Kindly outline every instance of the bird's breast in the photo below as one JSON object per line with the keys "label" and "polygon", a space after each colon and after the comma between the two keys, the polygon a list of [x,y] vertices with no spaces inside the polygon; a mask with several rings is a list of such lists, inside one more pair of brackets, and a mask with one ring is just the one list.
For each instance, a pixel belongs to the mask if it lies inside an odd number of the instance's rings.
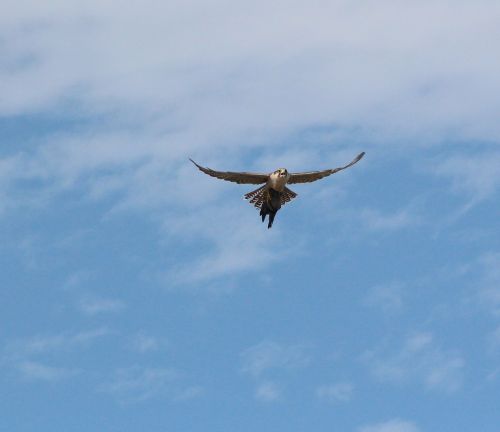
{"label": "bird's breast", "polygon": [[267,183],[267,186],[279,192],[283,192],[289,176],[279,176],[278,174],[272,173],[274,174],[271,174]]}

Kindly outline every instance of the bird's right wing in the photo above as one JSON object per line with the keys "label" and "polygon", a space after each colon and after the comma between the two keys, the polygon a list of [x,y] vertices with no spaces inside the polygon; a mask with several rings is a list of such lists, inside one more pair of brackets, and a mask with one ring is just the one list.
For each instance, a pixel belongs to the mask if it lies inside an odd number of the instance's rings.
{"label": "bird's right wing", "polygon": [[206,167],[201,166],[195,162],[191,158],[190,160],[199,170],[208,175],[224,180],[241,184],[259,184],[266,183],[269,177],[269,174],[258,173],[240,172],[230,172],[216,171]]}
{"label": "bird's right wing", "polygon": [[289,184],[313,182],[340,171],[350,167],[356,163],[364,156],[365,152],[362,152],[352,161],[348,164],[344,166],[332,169],[325,170],[321,171],[317,171],[297,173],[292,173],[287,183]]}

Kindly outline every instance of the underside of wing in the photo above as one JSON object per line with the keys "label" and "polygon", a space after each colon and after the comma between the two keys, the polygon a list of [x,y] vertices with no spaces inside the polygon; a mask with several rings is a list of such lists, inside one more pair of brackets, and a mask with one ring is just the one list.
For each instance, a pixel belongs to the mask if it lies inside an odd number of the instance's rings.
{"label": "underside of wing", "polygon": [[282,206],[289,202],[298,196],[298,194],[286,187],[285,187],[283,192],[281,195],[281,204]]}
{"label": "underside of wing", "polygon": [[365,152],[362,152],[352,161],[348,164],[344,166],[332,169],[325,170],[321,171],[317,171],[298,173],[292,173],[288,181],[288,184],[303,183],[313,182],[319,180],[323,178],[350,167],[359,161],[364,156]]}
{"label": "underside of wing", "polygon": [[259,184],[266,183],[270,174],[257,173],[241,172],[229,172],[217,171],[201,166],[195,162],[191,159],[190,159],[193,164],[201,171],[210,176],[220,179],[241,184]]}

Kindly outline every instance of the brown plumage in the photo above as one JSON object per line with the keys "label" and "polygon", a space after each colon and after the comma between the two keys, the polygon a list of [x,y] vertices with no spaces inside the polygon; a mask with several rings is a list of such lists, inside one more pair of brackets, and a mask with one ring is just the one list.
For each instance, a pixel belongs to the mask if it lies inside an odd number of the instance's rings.
{"label": "brown plumage", "polygon": [[282,168],[268,174],[262,173],[239,172],[223,171],[216,171],[206,167],[201,166],[191,159],[191,162],[201,171],[206,174],[216,178],[241,184],[264,184],[261,187],[244,195],[245,199],[251,204],[258,208],[263,222],[268,214],[269,218],[268,228],[271,228],[277,211],[284,205],[297,197],[296,193],[286,187],[286,184],[306,183],[310,183],[336,173],[350,167],[358,162],[366,154],[362,152],[348,164],[341,167],[319,171],[315,171],[296,173],[289,173],[286,169]]}
{"label": "brown plumage", "polygon": [[[262,204],[267,198],[266,192],[267,193],[265,185],[244,195],[244,198],[249,201],[249,203],[253,205],[260,210]],[[283,192],[280,197],[280,203],[282,206],[289,202],[298,196],[298,194],[289,189],[290,188],[285,187]]]}

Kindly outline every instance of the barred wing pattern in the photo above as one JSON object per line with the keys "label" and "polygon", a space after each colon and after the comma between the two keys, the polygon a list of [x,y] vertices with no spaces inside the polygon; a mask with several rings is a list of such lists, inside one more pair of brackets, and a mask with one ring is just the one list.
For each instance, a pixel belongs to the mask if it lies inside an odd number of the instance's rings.
{"label": "barred wing pattern", "polygon": [[[254,205],[257,209],[261,208],[263,202],[265,201],[266,197],[267,190],[265,186],[259,188],[244,195],[245,199],[249,201],[250,204]],[[282,206],[289,202],[298,196],[296,193],[286,187],[285,187],[283,193],[282,191],[280,202]]]}
{"label": "barred wing pattern", "polygon": [[317,171],[298,173],[292,173],[287,183],[289,184],[300,183],[304,183],[313,182],[345,169],[350,167],[358,162],[364,156],[365,152],[361,152],[355,159],[345,166],[327,170],[321,171]]}
{"label": "barred wing pattern", "polygon": [[269,174],[258,173],[240,172],[227,172],[217,171],[201,166],[195,162],[191,159],[191,161],[198,169],[206,174],[216,178],[240,184],[259,184],[266,183],[269,177]]}
{"label": "barred wing pattern", "polygon": [[286,187],[285,186],[284,191],[281,196],[281,204],[282,206],[289,202],[298,196],[298,194]]}

